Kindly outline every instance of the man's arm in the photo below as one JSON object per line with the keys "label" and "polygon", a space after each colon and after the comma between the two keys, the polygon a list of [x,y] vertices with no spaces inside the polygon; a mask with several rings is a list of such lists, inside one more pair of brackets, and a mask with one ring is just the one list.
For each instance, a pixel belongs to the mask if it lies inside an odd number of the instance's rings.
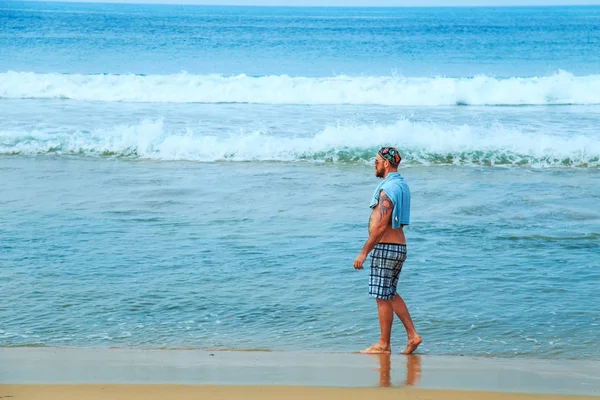
{"label": "man's arm", "polygon": [[383,189],[380,193],[378,204],[375,207],[372,212],[371,220],[372,224],[369,237],[362,250],[355,260],[354,265],[354,269],[362,269],[364,261],[365,261],[369,253],[380,241],[390,223],[394,206],[394,205],[390,198],[386,195]]}

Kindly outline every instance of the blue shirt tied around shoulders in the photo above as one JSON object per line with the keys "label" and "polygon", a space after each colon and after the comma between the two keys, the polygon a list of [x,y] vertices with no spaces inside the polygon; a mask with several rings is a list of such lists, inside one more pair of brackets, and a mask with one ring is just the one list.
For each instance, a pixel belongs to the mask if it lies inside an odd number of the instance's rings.
{"label": "blue shirt tied around shoulders", "polygon": [[392,214],[392,228],[396,229],[404,225],[408,225],[410,221],[410,191],[408,185],[402,176],[397,172],[390,172],[386,177],[376,188],[370,204],[370,208],[374,208],[378,203],[381,191],[383,190],[393,203],[394,207]]}

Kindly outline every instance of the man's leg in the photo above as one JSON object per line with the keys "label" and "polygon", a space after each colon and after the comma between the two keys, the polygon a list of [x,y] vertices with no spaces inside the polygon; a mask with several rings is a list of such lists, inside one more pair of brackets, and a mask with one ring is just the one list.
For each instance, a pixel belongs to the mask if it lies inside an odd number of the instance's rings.
{"label": "man's leg", "polygon": [[418,334],[415,329],[414,325],[406,305],[401,296],[396,293],[394,299],[390,301],[394,312],[399,318],[402,322],[406,330],[408,338],[407,346],[403,352],[403,354],[409,354],[413,353],[422,342],[422,338]]}
{"label": "man's leg", "polygon": [[366,349],[361,351],[361,353],[371,354],[384,353],[391,353],[391,333],[394,315],[394,312],[391,300],[376,299],[377,301],[379,322],[380,326],[380,339],[378,343]]}

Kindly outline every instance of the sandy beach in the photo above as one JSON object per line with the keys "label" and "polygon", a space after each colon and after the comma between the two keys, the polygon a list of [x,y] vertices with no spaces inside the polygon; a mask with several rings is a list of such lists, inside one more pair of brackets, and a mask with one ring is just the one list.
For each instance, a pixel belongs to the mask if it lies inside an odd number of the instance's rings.
{"label": "sandy beach", "polygon": [[458,391],[408,389],[387,390],[372,388],[351,388],[256,386],[192,386],[170,385],[0,385],[0,398],[9,398],[17,400],[35,399],[64,400],[87,399],[91,400],[102,399],[175,399],[188,400],[201,398],[226,400],[241,399],[303,399],[310,398],[314,400],[326,399],[331,400],[342,400],[372,398],[402,400],[416,399],[439,400],[523,400],[546,399],[550,400],[567,399],[575,400],[582,399],[590,399],[590,397],[580,396],[537,395]]}
{"label": "sandy beach", "polygon": [[580,399],[600,396],[600,362],[576,360],[536,360],[460,357],[384,355],[366,355],[342,353],[206,351],[202,350],[87,349],[67,348],[2,348],[0,352],[0,399],[42,399],[56,400],[109,398],[114,399],[187,399],[198,398],[223,399],[298,399],[302,398],[325,399],[356,399],[371,396],[383,399],[484,399],[488,400],[553,399],[565,398]]}

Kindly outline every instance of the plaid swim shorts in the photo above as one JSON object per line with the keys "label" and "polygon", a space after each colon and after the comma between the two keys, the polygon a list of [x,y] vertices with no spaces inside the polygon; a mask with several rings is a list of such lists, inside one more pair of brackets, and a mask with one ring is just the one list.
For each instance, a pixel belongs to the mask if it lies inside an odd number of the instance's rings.
{"label": "plaid swim shorts", "polygon": [[401,270],[406,257],[407,252],[406,245],[402,244],[383,243],[379,243],[374,248],[371,256],[372,260],[370,273],[369,288],[369,295],[383,300],[390,300],[394,298],[396,293],[396,288]]}

